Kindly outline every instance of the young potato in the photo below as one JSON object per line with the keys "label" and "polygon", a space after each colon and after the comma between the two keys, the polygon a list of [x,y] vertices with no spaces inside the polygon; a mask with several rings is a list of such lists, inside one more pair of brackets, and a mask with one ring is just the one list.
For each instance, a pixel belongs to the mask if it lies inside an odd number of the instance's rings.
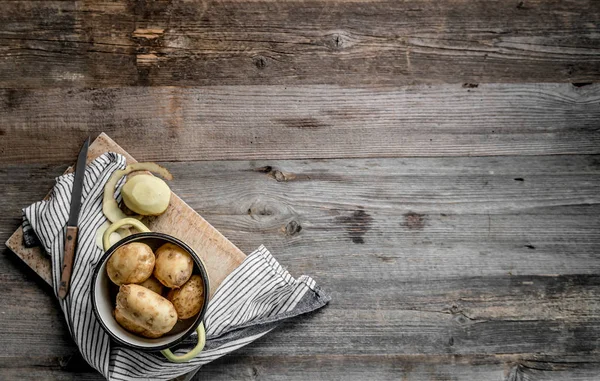
{"label": "young potato", "polygon": [[201,276],[197,275],[193,275],[180,289],[171,289],[167,295],[167,299],[172,302],[177,312],[179,319],[187,319],[192,317],[199,313],[204,303],[205,296],[203,282]]}
{"label": "young potato", "polygon": [[152,276],[143,282],[138,284],[160,295],[162,295],[163,289],[163,285],[154,277]]}
{"label": "young potato", "polygon": [[[124,176],[137,171],[149,171],[157,173],[169,181],[173,178],[170,172],[156,163],[138,163],[129,164],[124,170],[115,170],[105,185],[104,190],[102,210],[106,217],[113,223],[128,217],[119,207],[114,197],[115,188],[119,180]],[[165,192],[163,187],[163,191],[161,191],[158,200],[153,200],[156,195],[156,191],[148,188],[146,181],[146,185],[137,190],[133,196],[137,200],[141,199],[142,204],[150,203],[153,208],[156,208],[155,202],[159,200],[159,208],[161,203],[164,205],[165,198],[170,198],[170,192]],[[129,195],[122,192],[122,195],[126,205],[126,199]],[[133,187],[133,184],[129,187]],[[166,202],[168,206],[168,200]]]}
{"label": "young potato", "polygon": [[168,207],[170,199],[171,191],[169,187],[163,180],[148,174],[141,174],[134,177],[130,176],[121,191],[123,201],[128,208],[134,212],[143,215],[159,215],[165,212]]}
{"label": "young potato", "polygon": [[154,292],[149,291],[148,289],[142,286],[134,284],[121,285],[117,298],[115,313],[115,318],[122,327],[131,332],[150,338],[156,338],[161,336],[170,331],[176,323],[178,317],[175,308],[171,302]]}
{"label": "young potato", "polygon": [[180,247],[170,243],[166,243],[156,250],[156,260],[154,270],[154,276],[165,286],[171,288],[179,288],[191,277],[193,269],[193,261],[190,255]]}
{"label": "young potato", "polygon": [[163,335],[146,330],[144,327],[139,325],[135,322],[126,317],[117,307],[114,312],[114,316],[117,322],[124,328],[130,332],[146,337],[151,338],[157,338]]}
{"label": "young potato", "polygon": [[131,283],[139,283],[144,281],[151,276],[155,263],[155,256],[150,247],[144,243],[138,242],[132,242],[117,249],[110,258],[107,263],[107,273],[109,277],[115,284],[120,285]]}

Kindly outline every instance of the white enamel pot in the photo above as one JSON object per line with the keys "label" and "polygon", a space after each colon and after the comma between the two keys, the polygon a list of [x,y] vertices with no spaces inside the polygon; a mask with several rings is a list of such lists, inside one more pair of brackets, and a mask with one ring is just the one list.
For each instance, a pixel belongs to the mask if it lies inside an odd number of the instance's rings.
{"label": "white enamel pot", "polygon": [[[205,331],[203,320],[208,305],[209,285],[209,280],[206,268],[200,257],[184,242],[168,234],[152,232],[142,223],[138,220],[133,218],[126,218],[111,225],[104,233],[103,242],[105,253],[97,265],[93,274],[91,299],[94,312],[103,329],[117,342],[124,346],[145,351],[159,351],[169,360],[175,362],[186,362],[198,355],[203,350],[205,343]],[[178,246],[190,255],[194,262],[194,273],[200,275],[204,283],[205,299],[200,311],[195,317],[184,320],[179,320],[172,330],[159,338],[145,338],[132,333],[126,330],[118,324],[113,315],[115,300],[118,288],[109,278],[106,271],[106,265],[108,260],[117,249],[131,242],[142,242],[148,245],[154,250],[166,243],[170,243]],[[186,339],[194,332],[198,333],[198,343],[192,350],[183,355],[177,356],[169,349]],[[131,225],[140,232],[126,237],[111,246],[108,240],[111,234],[124,225]]]}

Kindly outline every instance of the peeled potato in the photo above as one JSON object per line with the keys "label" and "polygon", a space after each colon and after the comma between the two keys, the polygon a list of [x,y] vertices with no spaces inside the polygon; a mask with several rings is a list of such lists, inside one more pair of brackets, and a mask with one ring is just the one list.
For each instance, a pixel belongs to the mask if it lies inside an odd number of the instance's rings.
{"label": "peeled potato", "polygon": [[154,269],[154,275],[164,286],[171,288],[178,288],[188,281],[192,274],[193,268],[193,261],[190,255],[180,247],[170,243],[166,243],[156,250],[156,263]]}
{"label": "peeled potato", "polygon": [[109,278],[117,285],[121,285],[131,283],[139,283],[144,281],[151,276],[155,263],[155,256],[150,247],[144,243],[138,242],[133,242],[126,245],[119,247],[112,255],[108,261],[106,267]]}
{"label": "peeled potato", "polygon": [[192,317],[199,313],[204,303],[205,298],[203,281],[200,275],[193,275],[181,288],[170,290],[168,294],[167,299],[172,302],[177,312],[179,319],[187,319]]}
{"label": "peeled potato", "polygon": [[149,289],[150,290],[162,296],[163,286],[155,277],[152,276],[143,282],[139,283],[139,285]]}
{"label": "peeled potato", "polygon": [[161,336],[168,332],[173,328],[177,321],[178,316],[174,306],[170,301],[140,285],[131,284],[121,286],[117,298],[115,313],[115,318],[122,327],[131,332],[150,338],[156,338]]}
{"label": "peeled potato", "polygon": [[124,176],[136,171],[143,171],[145,170],[157,173],[164,177],[164,178],[171,181],[172,177],[169,171],[155,163],[134,163],[129,165],[123,170],[115,170],[105,185],[103,199],[103,212],[108,219],[112,222],[116,222],[120,220],[128,217],[120,208],[114,197],[115,188],[119,180]]}
{"label": "peeled potato", "polygon": [[160,215],[166,210],[169,204],[171,192],[170,188],[162,179],[146,174],[142,174],[129,178],[122,188],[121,192],[125,205],[132,211],[141,215]]}

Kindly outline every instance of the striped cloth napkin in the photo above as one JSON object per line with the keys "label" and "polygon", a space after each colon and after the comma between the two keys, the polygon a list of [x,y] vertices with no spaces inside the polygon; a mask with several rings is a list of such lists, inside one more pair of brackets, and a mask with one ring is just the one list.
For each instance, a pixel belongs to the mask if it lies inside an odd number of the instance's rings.
{"label": "striped cloth napkin", "polygon": [[[125,168],[125,157],[114,153],[105,153],[86,167],[79,224],[79,239],[72,276],[70,295],[64,300],[59,299],[70,332],[84,359],[109,380],[160,380],[171,379],[183,375],[193,375],[201,366],[256,340],[272,330],[283,320],[321,308],[331,299],[317,285],[308,275],[294,279],[275,259],[263,245],[246,258],[244,262],[224,280],[210,301],[205,317],[207,340],[204,351],[188,363],[170,363],[160,353],[144,352],[120,346],[112,341],[102,329],[93,312],[90,297],[92,273],[103,252],[95,243],[96,231],[106,220],[102,212],[102,198],[104,185],[114,170]],[[34,242],[34,234],[51,258],[54,291],[57,296],[64,250],[64,241],[74,174],[68,174],[57,178],[49,199],[35,203],[24,209],[24,233],[26,241]],[[176,348],[174,354],[184,354],[197,343],[195,333]],[[120,199],[120,185],[116,194]]]}

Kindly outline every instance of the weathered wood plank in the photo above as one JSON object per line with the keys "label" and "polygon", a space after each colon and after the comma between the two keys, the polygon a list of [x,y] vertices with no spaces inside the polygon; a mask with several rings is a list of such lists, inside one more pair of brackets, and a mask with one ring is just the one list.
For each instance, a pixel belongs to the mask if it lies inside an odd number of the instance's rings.
{"label": "weathered wood plank", "polygon": [[[370,271],[404,279],[461,277],[468,273],[473,276],[577,274],[596,274],[600,267],[596,253],[600,244],[600,221],[598,214],[600,172],[596,156],[549,157],[529,157],[412,159],[379,159],[237,162],[164,163],[175,175],[172,188],[195,209],[247,253],[264,242],[285,261],[300,257],[318,259],[293,265],[298,270],[341,280],[359,273],[367,266]],[[20,208],[37,199],[28,179],[45,174],[37,166],[23,165],[5,168],[7,196],[0,204],[6,207],[7,234],[18,222]],[[330,273],[330,268],[347,267],[351,273]],[[49,184],[42,180],[38,193],[43,195]],[[55,167],[56,173],[47,173],[48,179],[59,174],[61,167]],[[27,202],[17,202],[22,196]]]}
{"label": "weathered wood plank", "polygon": [[[480,356],[432,356],[410,355],[369,356],[277,356],[265,358],[252,355],[251,350],[244,350],[247,354],[226,357],[206,366],[200,371],[195,379],[199,381],[204,380],[258,379],[263,380],[303,380],[307,379],[322,380],[399,380],[429,381],[434,380],[478,380],[511,381],[556,379],[595,381],[600,364],[592,356],[536,359],[526,360],[514,355]],[[518,374],[527,374],[529,378],[513,379],[512,368],[520,367]],[[537,367],[545,370],[533,377],[530,371],[526,370],[525,366]]]}
{"label": "weathered wood plank", "polygon": [[[368,278],[377,275],[366,271],[363,277],[349,276],[345,283],[338,280],[319,280],[333,292],[334,301],[327,309],[306,318],[286,323],[255,346],[252,353],[261,356],[287,354],[291,355],[400,354],[445,354],[542,353],[554,355],[595,352],[600,334],[600,305],[598,301],[600,282],[598,276],[556,277],[510,277],[464,278],[454,281],[391,281],[384,278],[377,282]],[[4,328],[0,336],[4,344],[12,348],[10,356],[28,356],[35,357],[68,355],[70,348],[59,348],[69,336],[55,302],[38,290],[36,284],[26,285],[22,275],[7,272],[17,270],[3,263],[2,272],[4,292],[0,320]]]}
{"label": "weathered wood plank", "polygon": [[[334,294],[330,307],[304,320],[288,323],[251,349],[256,356],[295,355],[341,355],[440,354],[545,353],[554,355],[595,352],[600,335],[600,263],[596,254],[600,245],[600,221],[598,217],[600,169],[596,155],[573,156],[363,159],[225,162],[163,163],[174,173],[173,190],[247,253],[261,243],[266,243],[293,274],[309,273]],[[39,320],[22,319],[40,302],[32,284],[19,289],[23,277],[13,267],[0,267],[0,274],[8,291],[3,295],[6,312],[0,319],[9,332],[13,330],[42,338],[55,332],[40,333]],[[33,197],[25,186],[33,175],[44,176],[36,165],[5,165],[3,172],[12,190],[1,204],[3,217],[14,213],[21,197]],[[50,349],[40,345],[40,349],[22,348],[40,357]],[[7,333],[5,340],[17,346],[17,336]],[[55,167],[49,178],[60,173],[61,167]],[[22,292],[32,299],[23,304]],[[18,348],[14,355],[25,355]]]}
{"label": "weathered wood plank", "polygon": [[583,381],[589,381],[597,379],[600,372],[599,363],[581,362],[563,362],[559,361],[555,362],[533,361],[523,361],[512,368],[507,378],[507,381],[558,381],[562,380]]}
{"label": "weathered wood plank", "polygon": [[[174,188],[202,215],[247,252],[264,242],[285,261],[299,267],[298,257],[308,261],[297,270],[340,279],[370,271],[389,280],[447,277],[535,274],[595,274],[600,268],[596,253],[600,245],[598,210],[599,167],[595,156],[575,156],[566,161],[564,157],[544,157],[342,160],[335,160],[187,163],[168,164],[175,174]],[[345,272],[331,272],[332,269],[345,268]]]}
{"label": "weathered wood plank", "polygon": [[61,381],[85,381],[92,380],[96,381],[105,380],[99,373],[90,371],[86,373],[78,372],[68,372],[59,368],[43,368],[31,366],[32,367],[14,368],[7,368],[0,370],[3,379],[9,381],[23,380],[25,376],[26,378],[34,380]]}
{"label": "weathered wood plank", "polygon": [[408,2],[391,1],[239,1],[133,2],[123,0],[112,2],[66,1],[4,1],[0,24],[0,87],[176,85],[269,84],[384,84],[514,82],[591,82],[600,79],[600,43],[597,33],[600,23],[600,5],[594,0],[463,1],[444,1],[419,0]]}
{"label": "weathered wood plank", "polygon": [[[410,355],[366,356],[253,356],[251,346],[204,366],[193,379],[197,381],[208,380],[304,380],[308,379],[361,381],[366,379],[381,380],[405,380],[422,381],[454,379],[459,380],[492,380],[496,381],[555,380],[595,381],[600,364],[594,356],[563,356],[559,357],[506,355],[482,356],[441,355],[435,356]],[[2,374],[6,380],[22,379],[23,374],[46,380],[101,380],[101,376],[82,364],[83,360],[78,355],[33,367],[31,362],[19,361],[3,364]]]}
{"label": "weathered wood plank", "polygon": [[139,160],[179,161],[229,159],[372,157],[540,155],[600,153],[600,84],[578,87],[567,84],[508,85],[501,84],[466,88],[456,85],[383,89],[322,86],[295,87],[271,86],[188,88],[152,88],[22,90],[8,89],[0,91],[3,124],[0,128],[0,163],[64,163],[72,161],[84,137],[105,131]]}

